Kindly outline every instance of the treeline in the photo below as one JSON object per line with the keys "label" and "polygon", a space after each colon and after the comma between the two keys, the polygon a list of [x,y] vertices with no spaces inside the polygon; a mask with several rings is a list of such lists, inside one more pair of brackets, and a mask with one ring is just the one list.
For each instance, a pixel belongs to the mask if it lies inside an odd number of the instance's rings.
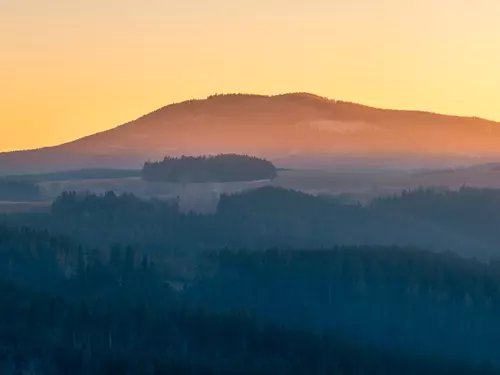
{"label": "treeline", "polygon": [[261,252],[249,251],[223,251],[210,254],[217,275],[209,274],[186,292],[192,305],[209,305],[221,312],[243,309],[272,322],[296,329],[305,329],[316,332],[332,332],[341,337],[369,346],[425,358],[438,358],[452,361],[463,360],[474,364],[489,363],[499,366],[496,343],[500,336],[500,276],[500,263],[486,264],[460,258],[453,253],[435,254],[404,248],[373,247],[343,247],[320,250],[278,250]]}
{"label": "treeline", "polygon": [[378,198],[367,205],[345,203],[333,197],[314,197],[298,192],[265,188],[220,197],[218,214],[234,224],[231,232],[236,236],[242,235],[246,232],[237,225],[238,219],[246,221],[245,228],[260,228],[257,237],[281,236],[283,244],[298,243],[301,247],[328,246],[337,244],[354,245],[371,245],[369,244],[412,246],[440,251],[452,250],[466,256],[485,258],[498,256],[500,247],[500,190],[463,187],[457,190],[419,189],[403,192],[399,195]]}
{"label": "treeline", "polygon": [[267,179],[271,179],[277,177],[277,171],[274,165],[269,161],[255,157],[245,155],[229,154],[220,154],[222,155],[211,156],[189,157],[183,156],[179,158],[165,157],[164,160],[157,162],[145,162],[142,172],[143,179],[148,181],[167,182],[185,183],[194,182],[218,182],[247,181]]}
{"label": "treeline", "polygon": [[113,193],[101,196],[66,193],[55,201],[50,214],[21,214],[0,216],[0,221],[13,224],[25,225],[48,230],[52,233],[67,235],[90,246],[108,246],[116,242],[125,243],[163,251],[174,250],[184,251],[229,248],[241,248],[264,249],[275,247],[300,248],[316,248],[340,245],[361,245],[410,246],[438,251],[453,250],[464,256],[486,259],[498,257],[500,246],[500,190],[464,188],[457,191],[441,191],[424,189],[406,192],[398,196],[377,199],[367,206],[347,204],[336,198],[317,197],[294,191],[267,187],[230,195],[221,195],[216,214],[179,213],[177,201],[163,202],[156,200],[148,201],[129,195],[118,196]]}
{"label": "treeline", "polygon": [[[169,268],[128,246],[114,246],[107,251],[90,249],[63,238],[32,230],[0,228],[0,373],[8,375],[22,373],[49,375],[82,374],[313,374],[495,374],[499,365],[496,351],[499,335],[498,311],[500,307],[499,266],[466,261],[450,254],[441,255],[396,248],[339,248],[323,250],[249,252],[245,251],[224,251],[205,254],[198,261],[207,264],[178,292],[171,288]],[[29,281],[23,275],[35,274]]]}
{"label": "treeline", "polygon": [[30,201],[39,201],[42,199],[42,195],[40,187],[37,184],[26,181],[20,181],[8,178],[0,178],[0,201],[17,201],[21,202]]}
{"label": "treeline", "polygon": [[179,207],[178,200],[174,199],[168,201],[156,199],[144,200],[138,198],[131,194],[123,194],[119,195],[110,191],[101,196],[89,193],[64,192],[59,197],[54,200],[51,209],[53,215],[59,217],[87,217],[92,219],[99,218],[103,220],[115,221],[121,218],[135,217],[138,220],[146,220],[148,216],[159,220],[160,216],[170,216],[179,214]]}

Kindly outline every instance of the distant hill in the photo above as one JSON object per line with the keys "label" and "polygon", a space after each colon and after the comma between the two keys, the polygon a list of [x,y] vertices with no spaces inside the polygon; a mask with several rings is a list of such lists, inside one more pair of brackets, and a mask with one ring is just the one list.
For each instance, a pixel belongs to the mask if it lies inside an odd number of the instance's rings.
{"label": "distant hill", "polygon": [[74,170],[33,174],[22,174],[10,175],[3,178],[7,179],[19,181],[34,182],[38,183],[42,182],[59,181],[69,181],[92,180],[100,180],[126,178],[134,178],[141,177],[141,170],[137,169],[81,169],[77,170]]}
{"label": "distant hill", "polygon": [[19,173],[90,168],[140,168],[144,160],[161,158],[166,155],[170,156],[230,153],[248,154],[267,158],[283,167],[305,160],[335,160],[342,163],[378,165],[422,165],[432,161],[441,160],[449,164],[474,163],[492,160],[500,156],[500,124],[484,119],[443,115],[425,112],[378,109],[358,104],[332,100],[305,93],[270,96],[250,95],[215,95],[203,100],[195,100],[169,105],[116,128],[55,147],[0,154],[0,173]]}

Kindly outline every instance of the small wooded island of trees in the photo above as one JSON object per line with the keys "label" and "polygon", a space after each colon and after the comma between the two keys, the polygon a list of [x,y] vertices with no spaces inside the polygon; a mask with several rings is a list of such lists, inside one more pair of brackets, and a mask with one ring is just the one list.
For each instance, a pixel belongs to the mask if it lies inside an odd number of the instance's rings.
{"label": "small wooded island of trees", "polygon": [[178,157],[165,157],[162,161],[154,162],[146,162],[142,170],[142,176],[145,181],[186,183],[193,182],[225,182],[250,181],[275,178],[277,175],[277,169],[270,161],[246,155],[230,154],[220,154],[222,155],[191,157],[186,156]]}

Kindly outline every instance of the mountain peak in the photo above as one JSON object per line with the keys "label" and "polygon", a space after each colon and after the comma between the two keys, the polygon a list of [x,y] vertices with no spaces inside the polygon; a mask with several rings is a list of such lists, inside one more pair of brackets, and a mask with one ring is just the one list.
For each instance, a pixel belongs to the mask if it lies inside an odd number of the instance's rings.
{"label": "mountain peak", "polygon": [[241,153],[279,160],[295,155],[306,157],[331,159],[338,157],[370,158],[380,155],[398,157],[402,155],[416,157],[434,155],[475,155],[500,157],[500,124],[480,119],[441,115],[418,111],[387,110],[327,98],[304,92],[271,95],[237,94],[216,94],[203,99],[191,100],[168,105],[121,126],[59,146],[37,150],[0,154],[0,172],[14,172],[79,168],[108,167],[139,167],[145,160],[171,156],[228,153]]}
{"label": "mountain peak", "polygon": [[278,98],[296,98],[301,99],[314,100],[332,102],[337,102],[333,99],[306,92],[294,92],[292,93],[287,93],[274,95],[271,97]]}

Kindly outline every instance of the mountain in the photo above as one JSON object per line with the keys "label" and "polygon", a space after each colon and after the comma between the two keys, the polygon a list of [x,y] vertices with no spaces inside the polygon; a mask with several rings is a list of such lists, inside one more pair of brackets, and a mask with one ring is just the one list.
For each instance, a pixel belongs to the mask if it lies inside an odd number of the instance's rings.
{"label": "mountain", "polygon": [[134,168],[142,166],[145,160],[171,156],[228,153],[244,153],[267,158],[282,166],[311,160],[341,164],[408,166],[421,166],[438,162],[442,164],[474,163],[500,159],[500,123],[477,118],[442,115],[426,112],[379,109],[358,104],[327,99],[310,94],[299,93],[270,96],[235,94],[229,95],[215,95],[203,100],[195,100],[169,105],[116,128],[54,147],[0,154],[0,173],[36,172],[85,168]]}

